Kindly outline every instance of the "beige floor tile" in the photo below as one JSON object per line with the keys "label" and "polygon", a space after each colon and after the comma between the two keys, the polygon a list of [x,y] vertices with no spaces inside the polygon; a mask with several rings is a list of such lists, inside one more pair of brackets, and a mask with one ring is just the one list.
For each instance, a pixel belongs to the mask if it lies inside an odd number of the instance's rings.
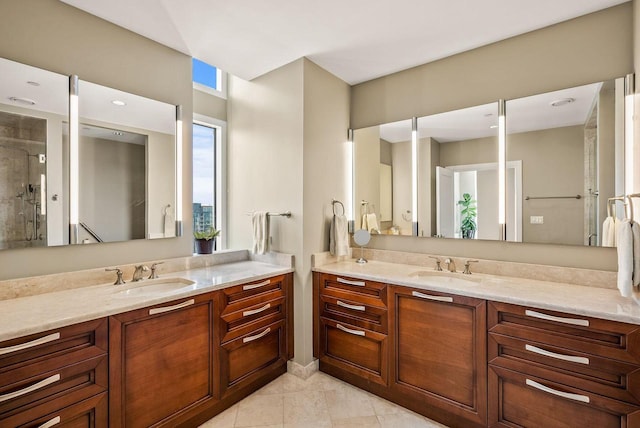
{"label": "beige floor tile", "polygon": [[306,421],[330,420],[328,408],[323,391],[301,391],[303,392],[290,393],[284,394],[284,423],[289,424],[300,423]]}
{"label": "beige floor tile", "polygon": [[333,428],[380,428],[379,422],[376,416],[365,416],[363,417],[359,417],[333,420]]}
{"label": "beige floor tile", "polygon": [[369,394],[351,386],[342,386],[336,389],[324,392],[329,411],[330,416],[332,420],[343,419],[362,416],[375,416],[375,412],[372,406],[369,398]]}
{"label": "beige floor tile", "polygon": [[259,390],[256,394],[264,395],[267,394],[279,394],[311,390],[310,386],[306,381],[288,373],[286,373],[281,376]]}
{"label": "beige floor tile", "polygon": [[376,415],[385,415],[394,414],[398,413],[403,410],[403,408],[389,401],[374,395],[370,394],[370,401],[374,410]]}
{"label": "beige floor tile", "polygon": [[324,373],[320,372],[317,372],[308,378],[305,382],[307,386],[308,390],[328,391],[338,389],[343,387],[348,384],[338,379],[332,377]]}
{"label": "beige floor tile", "polygon": [[202,425],[198,428],[234,428],[238,407],[238,405],[235,405],[219,414]]}
{"label": "beige floor tile", "polygon": [[332,428],[332,423],[329,419],[320,420],[310,421],[308,420],[295,423],[289,423],[291,424],[285,423],[283,428]]}
{"label": "beige floor tile", "polygon": [[446,428],[445,426],[416,414],[403,409],[396,414],[380,415],[377,417],[380,424],[381,428],[396,428],[400,427],[405,428]]}
{"label": "beige floor tile", "polygon": [[283,424],[283,398],[281,394],[271,395],[264,395],[254,394],[241,401],[238,405],[238,409],[236,418],[235,427],[244,427],[263,426]]}

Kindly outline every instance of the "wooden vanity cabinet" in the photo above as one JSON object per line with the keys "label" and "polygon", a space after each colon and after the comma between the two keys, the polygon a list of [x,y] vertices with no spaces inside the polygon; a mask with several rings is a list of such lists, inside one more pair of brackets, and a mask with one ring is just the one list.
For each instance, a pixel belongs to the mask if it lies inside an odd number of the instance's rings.
{"label": "wooden vanity cabinet", "polygon": [[196,415],[212,404],[217,397],[214,333],[214,294],[208,293],[121,314],[110,317],[110,387],[109,403],[110,427],[174,427]]}

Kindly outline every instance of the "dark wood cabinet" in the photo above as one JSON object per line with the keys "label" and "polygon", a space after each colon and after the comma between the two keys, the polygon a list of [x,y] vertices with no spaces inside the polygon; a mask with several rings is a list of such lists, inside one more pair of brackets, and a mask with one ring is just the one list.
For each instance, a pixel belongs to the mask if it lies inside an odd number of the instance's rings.
{"label": "dark wood cabinet", "polygon": [[[391,391],[402,397],[403,402],[410,408],[433,418],[455,426],[484,426],[486,422],[486,304],[484,300],[405,287],[391,287],[390,309],[392,320],[392,346]],[[443,411],[448,414],[446,420],[442,417]]]}
{"label": "dark wood cabinet", "polygon": [[216,374],[214,362],[214,300],[212,294],[204,294],[110,317],[110,394],[109,401],[110,427],[126,427],[175,426],[195,415],[216,399]]}

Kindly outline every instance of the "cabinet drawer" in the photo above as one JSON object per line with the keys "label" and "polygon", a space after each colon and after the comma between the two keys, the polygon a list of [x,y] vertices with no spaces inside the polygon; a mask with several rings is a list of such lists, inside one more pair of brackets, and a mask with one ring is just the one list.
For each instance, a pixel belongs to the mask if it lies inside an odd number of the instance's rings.
{"label": "cabinet drawer", "polygon": [[388,339],[387,335],[365,329],[352,325],[324,318],[320,318],[320,353],[319,358],[321,364],[328,364],[385,386],[388,379]]}
{"label": "cabinet drawer", "polygon": [[543,427],[547,428],[566,427],[630,428],[640,426],[640,407],[607,398],[575,388],[525,374],[490,365],[489,370],[489,427]]}
{"label": "cabinet drawer", "polygon": [[286,324],[284,319],[222,345],[220,349],[220,355],[222,395],[231,388],[240,387],[260,378],[271,366],[285,366],[287,358]]}
{"label": "cabinet drawer", "polygon": [[50,369],[52,359],[58,357],[66,363],[64,365],[105,354],[108,348],[108,325],[106,319],[100,319],[44,332],[6,341],[0,343],[0,374],[28,365],[34,368],[34,375]]}
{"label": "cabinet drawer", "polygon": [[320,312],[320,316],[375,331],[386,334],[388,333],[388,313],[387,309],[377,306],[373,306],[342,298],[338,298],[330,295],[321,295],[319,299],[321,307]]}
{"label": "cabinet drawer", "polygon": [[254,304],[246,305],[239,309],[235,305],[227,306],[223,311],[220,318],[220,335],[222,343],[232,340],[238,337],[266,327],[270,324],[286,317],[286,300],[284,296],[280,296],[273,300],[264,302],[262,298],[258,299]]}
{"label": "cabinet drawer", "polygon": [[489,362],[507,368],[517,371],[526,371],[537,376],[580,388],[594,393],[640,405],[640,367],[629,363],[609,359],[582,352],[563,349],[558,347],[496,334],[489,333]]}
{"label": "cabinet drawer", "polygon": [[244,284],[227,288],[221,290],[222,298],[221,307],[224,311],[229,305],[231,311],[238,310],[257,303],[260,301],[267,301],[285,295],[285,276],[281,275],[275,277],[251,282]]}
{"label": "cabinet drawer", "polygon": [[108,359],[106,355],[77,363],[57,368],[34,376],[29,375],[31,371],[29,366],[0,375],[0,420],[16,413],[24,411],[51,400],[56,400],[60,404],[69,405],[105,391],[108,386]]}
{"label": "cabinet drawer", "polygon": [[387,288],[386,284],[365,280],[328,274],[322,274],[320,277],[319,291],[320,295],[330,295],[341,299],[345,299],[371,306],[387,307]]}
{"label": "cabinet drawer", "polygon": [[488,327],[490,332],[519,338],[544,344],[548,344],[572,351],[577,351],[636,364],[640,364],[640,326],[557,312],[495,302],[490,302],[488,317]]}
{"label": "cabinet drawer", "polygon": [[40,428],[44,427],[67,428],[106,428],[108,425],[108,412],[107,393],[105,392],[69,406],[59,403],[56,399],[54,401],[17,414],[6,419],[0,419],[0,426],[8,428]]}

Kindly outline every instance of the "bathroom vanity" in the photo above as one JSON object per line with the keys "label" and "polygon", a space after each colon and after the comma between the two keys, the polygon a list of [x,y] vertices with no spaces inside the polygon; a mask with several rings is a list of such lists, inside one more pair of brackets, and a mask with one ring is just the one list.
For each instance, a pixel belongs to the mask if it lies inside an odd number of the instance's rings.
{"label": "bathroom vanity", "polygon": [[153,427],[197,426],[285,372],[287,360],[293,358],[293,276],[291,268],[252,261],[244,261],[166,274],[172,277],[117,286],[103,285],[0,301],[3,322],[0,328],[0,426]]}
{"label": "bathroom vanity", "polygon": [[320,360],[320,370],[452,427],[577,426],[640,427],[640,305],[619,296],[618,290],[492,275],[437,272],[430,267],[374,261],[361,265],[348,260],[318,265],[314,269],[314,355]]}

